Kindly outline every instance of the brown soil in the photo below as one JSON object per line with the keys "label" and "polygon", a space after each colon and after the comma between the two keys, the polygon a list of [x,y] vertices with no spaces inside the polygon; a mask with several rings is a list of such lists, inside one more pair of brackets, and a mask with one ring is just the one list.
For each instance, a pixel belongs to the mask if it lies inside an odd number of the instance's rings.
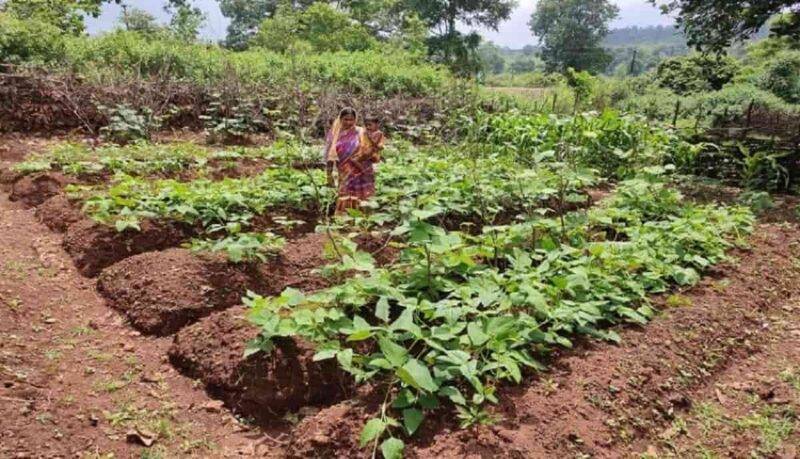
{"label": "brown soil", "polygon": [[136,329],[144,333],[162,336],[172,334],[184,326],[215,311],[227,308],[240,303],[242,295],[249,289],[253,287],[251,277],[244,269],[228,262],[221,256],[201,256],[184,249],[172,249],[164,251],[140,254],[126,259],[104,270],[98,279],[97,289],[107,300],[109,305],[125,314]]}
{"label": "brown soil", "polygon": [[293,287],[308,291],[320,289],[330,286],[331,281],[321,276],[316,270],[332,261],[325,258],[324,249],[328,239],[325,234],[317,233],[310,233],[287,243],[279,257],[269,263],[259,264],[257,268],[262,278],[268,279],[269,285],[260,290],[276,295],[286,288]]}
{"label": "brown soil", "polygon": [[371,450],[367,452],[358,448],[358,439],[353,433],[358,433],[377,410],[379,403],[374,398],[368,402],[357,400],[349,400],[327,407],[312,415],[303,419],[292,431],[286,448],[287,456],[291,458],[334,458],[341,459],[357,457],[369,457]]}
{"label": "brown soil", "polygon": [[656,431],[632,445],[630,450],[654,457],[674,458],[697,457],[774,457],[785,459],[795,459],[800,451],[800,329],[796,316],[800,310],[800,302],[795,298],[764,319],[761,327],[768,328],[770,335],[763,346],[754,346],[750,354],[733,362],[702,389],[692,395],[692,409],[679,415],[661,431]]}
{"label": "brown soil", "polygon": [[0,167],[0,190],[10,193],[12,188],[13,184],[21,178],[22,178],[23,174],[14,171],[9,167]]}
{"label": "brown soil", "polygon": [[317,234],[310,234],[287,243],[281,254],[268,262],[254,265],[237,265],[227,262],[222,255],[200,255],[184,249],[174,249],[144,253],[127,258],[105,269],[98,279],[98,289],[112,307],[125,313],[135,328],[145,334],[169,335],[211,313],[237,305],[248,290],[275,296],[288,287],[293,287],[311,290],[328,286],[331,282],[314,271],[327,262],[323,255],[326,236]]}
{"label": "brown soil", "polygon": [[58,194],[48,199],[36,208],[35,213],[36,217],[51,230],[64,233],[68,227],[86,218],[79,209],[62,194]]}
{"label": "brown soil", "polygon": [[[102,457],[137,458],[149,453],[151,457],[265,457],[263,435],[234,419],[189,380],[175,371],[165,357],[172,340],[147,338],[132,330],[94,291],[94,281],[79,275],[61,246],[61,236],[51,232],[35,220],[33,212],[0,196],[0,420],[0,458]],[[148,451],[141,445],[127,441],[127,433],[136,430],[154,442]]]}
{"label": "brown soil", "polygon": [[256,176],[264,172],[270,163],[266,160],[255,158],[242,158],[228,161],[218,160],[211,160],[208,165],[210,170],[210,178],[214,180],[221,180],[227,178],[240,178]]}
{"label": "brown soil", "polygon": [[48,199],[62,192],[63,188],[72,181],[61,173],[53,172],[22,176],[11,187],[10,201],[18,201],[27,206],[32,207],[40,205]]}
{"label": "brown soil", "polygon": [[246,344],[258,335],[258,329],[244,318],[247,310],[241,306],[214,314],[178,332],[169,353],[171,362],[184,373],[203,382],[209,392],[223,400],[234,412],[250,417],[261,423],[274,423],[284,412],[311,405],[324,405],[340,400],[345,392],[347,378],[343,377],[334,361],[312,362],[314,350],[301,342],[288,339],[277,342],[274,351],[268,355],[261,352],[245,359],[244,354]]}
{"label": "brown soil", "polygon": [[96,276],[103,269],[115,263],[133,255],[177,246],[186,236],[187,231],[173,224],[160,222],[142,221],[140,231],[130,229],[119,233],[115,228],[84,219],[68,227],[67,231],[64,237],[64,248],[72,257],[78,270],[86,276]]}

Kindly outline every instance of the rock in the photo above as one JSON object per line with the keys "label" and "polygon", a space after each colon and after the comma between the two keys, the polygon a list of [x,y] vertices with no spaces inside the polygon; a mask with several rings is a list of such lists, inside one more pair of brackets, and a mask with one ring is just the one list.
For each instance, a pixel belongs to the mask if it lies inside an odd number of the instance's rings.
{"label": "rock", "polygon": [[204,411],[212,413],[217,413],[221,412],[224,405],[223,401],[215,400],[211,400],[203,405],[202,408]]}
{"label": "rock", "polygon": [[137,444],[147,447],[151,446],[155,443],[156,437],[154,433],[144,430],[137,429],[135,430],[131,430],[126,433],[126,440],[128,443]]}

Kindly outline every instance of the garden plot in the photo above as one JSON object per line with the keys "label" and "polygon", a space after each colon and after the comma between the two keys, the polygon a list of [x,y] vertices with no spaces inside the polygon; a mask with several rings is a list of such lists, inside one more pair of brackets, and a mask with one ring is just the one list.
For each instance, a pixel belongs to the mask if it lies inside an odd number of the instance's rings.
{"label": "garden plot", "polygon": [[[559,124],[562,141],[552,141],[546,131],[536,143],[517,143],[513,136],[489,145],[417,148],[402,144],[388,151],[380,170],[377,195],[365,208],[334,219],[328,215],[333,196],[321,170],[273,164],[257,176],[234,179],[150,180],[130,176],[69,191],[88,216],[67,228],[64,244],[84,274],[101,273],[97,287],[111,306],[123,312],[133,326],[147,334],[174,336],[168,359],[183,373],[199,380],[211,396],[222,401],[236,414],[289,435],[283,451],[300,456],[316,451],[347,458],[406,443],[409,450],[441,455],[435,444],[456,441],[469,453],[475,445],[450,431],[457,427],[479,428],[515,405],[515,385],[526,384],[560,353],[589,339],[620,342],[620,324],[644,324],[656,315],[651,295],[693,285],[734,247],[743,244],[754,220],[748,210],[688,203],[670,185],[664,157],[676,140],[655,130],[628,126],[633,120],[583,118]],[[58,195],[36,209],[40,214],[69,215]],[[616,154],[612,168],[599,174],[600,156]],[[305,418],[293,429],[282,421],[287,413],[290,419]],[[628,129],[630,135],[616,137],[602,130]],[[507,454],[487,435],[489,450]],[[739,329],[721,330],[723,342]],[[735,353],[736,347],[720,347],[721,354]],[[632,149],[639,153],[619,155],[619,148]]]}

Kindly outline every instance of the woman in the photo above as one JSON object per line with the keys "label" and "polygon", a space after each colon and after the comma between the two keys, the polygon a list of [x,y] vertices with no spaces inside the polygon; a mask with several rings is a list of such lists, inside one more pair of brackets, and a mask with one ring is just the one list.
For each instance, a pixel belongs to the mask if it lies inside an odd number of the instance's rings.
{"label": "woman", "polygon": [[349,108],[344,108],[340,113],[327,137],[325,153],[328,170],[329,183],[332,182],[332,172],[334,165],[337,169],[339,182],[336,212],[342,213],[351,208],[358,208],[361,202],[371,197],[375,192],[375,178],[373,157],[360,154],[369,144],[364,128],[356,126],[357,118],[356,110]]}

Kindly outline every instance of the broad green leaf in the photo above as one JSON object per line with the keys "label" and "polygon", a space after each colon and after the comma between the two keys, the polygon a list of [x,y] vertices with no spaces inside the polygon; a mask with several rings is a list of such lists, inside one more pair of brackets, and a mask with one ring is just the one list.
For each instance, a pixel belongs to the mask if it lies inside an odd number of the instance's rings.
{"label": "broad green leaf", "polygon": [[378,342],[380,350],[391,364],[396,367],[400,367],[404,365],[408,358],[408,351],[403,347],[386,337],[381,337]]}
{"label": "broad green leaf", "polygon": [[362,448],[376,439],[385,431],[386,425],[381,419],[377,418],[373,418],[368,421],[365,425],[361,433],[360,438],[360,445]]}
{"label": "broad green leaf", "polygon": [[415,388],[431,392],[436,391],[438,386],[433,379],[428,368],[416,359],[411,358],[402,368],[397,369],[397,376],[406,384]]}
{"label": "broad green leaf", "polygon": [[377,301],[375,312],[375,316],[385,322],[389,322],[390,316],[390,306],[388,301],[386,297],[382,297]]}
{"label": "broad green leaf", "polygon": [[421,410],[414,408],[403,409],[403,424],[405,428],[408,435],[413,435],[417,430],[424,419],[424,415]]}
{"label": "broad green leaf", "polygon": [[490,336],[483,332],[481,324],[476,322],[472,322],[468,324],[467,329],[470,340],[474,346],[479,347],[486,343],[490,338]]}
{"label": "broad green leaf", "polygon": [[381,451],[383,455],[384,459],[402,459],[403,455],[404,447],[404,443],[400,440],[396,438],[390,438],[381,443]]}

